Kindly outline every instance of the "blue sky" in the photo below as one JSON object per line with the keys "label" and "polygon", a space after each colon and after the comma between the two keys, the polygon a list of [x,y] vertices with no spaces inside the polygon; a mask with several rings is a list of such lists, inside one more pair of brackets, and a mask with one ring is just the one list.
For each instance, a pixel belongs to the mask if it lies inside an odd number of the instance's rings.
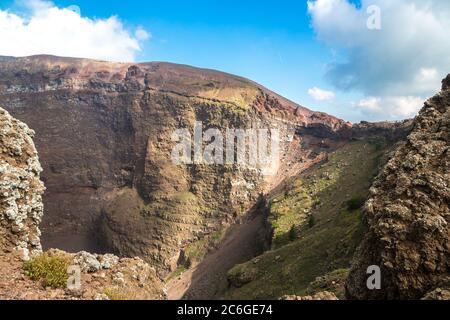
{"label": "blue sky", "polygon": [[[139,44],[139,49],[122,49],[128,53],[132,50],[133,59],[137,61],[167,61],[220,70],[250,78],[292,100],[312,109],[327,112],[351,121],[393,119],[405,118],[417,112],[417,107],[410,111],[404,104],[423,100],[422,96],[432,93],[432,89],[412,92],[389,93],[386,88],[375,91],[371,83],[376,76],[386,83],[392,79],[383,73],[377,72],[366,77],[355,77],[362,72],[353,60],[363,54],[370,56],[366,43],[361,42],[348,46],[348,39],[358,38],[351,29],[344,29],[341,22],[356,20],[355,28],[362,27],[358,22],[360,17],[366,19],[365,4],[357,2],[355,6],[345,0],[325,0],[311,1],[317,6],[308,8],[307,1],[166,1],[154,0],[150,1],[56,0],[46,5],[60,9],[75,5],[80,8],[80,18],[95,21],[105,21],[115,15],[122,25],[119,31],[124,31]],[[14,1],[0,1],[0,9],[24,18],[23,25],[27,25],[30,15],[38,16],[37,9],[30,9],[31,5],[46,3],[41,0],[18,0]],[[424,69],[430,77],[434,75],[434,81],[445,72],[442,66],[417,65],[415,73]],[[338,71],[357,79],[361,86],[343,87]],[[145,30],[152,37],[136,40],[133,32],[137,29]],[[46,46],[41,49],[33,47],[32,53],[61,53]],[[408,85],[402,82],[411,71],[404,67],[405,77],[396,80],[390,87]],[[111,46],[124,39],[112,36],[104,50],[111,50]],[[396,108],[406,108],[406,112],[391,112],[383,107],[390,103]],[[390,40],[387,32],[372,41],[381,43]],[[12,27],[9,36],[17,32],[18,28]],[[372,69],[381,61],[373,61]],[[89,56],[89,51],[77,54]],[[123,56],[118,55],[110,59],[116,60]],[[392,56],[392,64],[399,60]],[[387,0],[378,0],[381,5]],[[397,10],[386,6],[386,10]],[[334,10],[328,13],[330,5]],[[64,55],[72,55],[70,50]]]}

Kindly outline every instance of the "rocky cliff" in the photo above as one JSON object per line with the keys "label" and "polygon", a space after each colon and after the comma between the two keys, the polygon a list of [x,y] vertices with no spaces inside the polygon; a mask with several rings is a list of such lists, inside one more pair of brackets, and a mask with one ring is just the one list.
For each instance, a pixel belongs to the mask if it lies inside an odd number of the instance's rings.
{"label": "rocky cliff", "polygon": [[[354,299],[412,299],[429,298],[437,299],[450,298],[449,290],[450,282],[450,160],[450,75],[443,82],[442,90],[439,94],[427,101],[414,123],[413,131],[388,163],[371,188],[370,197],[365,206],[364,213],[364,222],[366,231],[362,244],[357,253],[347,283],[347,297]],[[367,270],[372,264],[381,267],[381,290],[368,290],[366,283],[368,277]]]}
{"label": "rocky cliff", "polygon": [[[45,189],[39,177],[42,170],[33,140],[34,132],[25,124],[11,117],[8,112],[0,107],[0,299],[112,299],[163,299],[164,295],[161,282],[156,276],[155,270],[139,258],[121,259],[111,254],[99,255],[83,252],[72,254],[57,250],[52,250],[43,254],[41,246],[39,225],[43,216],[43,208],[42,195]],[[74,288],[66,287],[69,276],[69,267],[76,267],[80,270],[79,287]]]}
{"label": "rocky cliff", "polygon": [[25,260],[30,254],[41,251],[40,232],[39,227],[43,214],[42,196],[45,189],[43,184],[40,180],[40,174],[42,170],[33,141],[34,132],[25,124],[11,117],[8,112],[0,108],[0,252],[13,249],[19,252]]}
{"label": "rocky cliff", "polygon": [[[210,244],[216,242],[225,234],[228,227],[241,220],[265,192],[288,176],[324,159],[327,153],[345,143],[350,136],[350,124],[325,114],[314,112],[291,102],[248,80],[219,72],[165,63],[126,64],[41,56],[23,58],[5,58],[0,60],[0,103],[15,116],[36,129],[36,143],[44,170],[43,177],[47,190],[44,196],[46,211],[43,222],[43,242],[45,247],[57,247],[74,252],[86,249],[98,252],[112,251],[122,256],[139,256],[155,265],[161,274],[166,274],[182,262],[194,262],[201,259]],[[263,175],[260,169],[235,166],[175,165],[170,158],[172,147],[171,134],[178,128],[193,128],[195,121],[202,121],[204,129],[251,128],[279,129],[282,137],[281,163],[276,167],[277,175],[270,177]]]}

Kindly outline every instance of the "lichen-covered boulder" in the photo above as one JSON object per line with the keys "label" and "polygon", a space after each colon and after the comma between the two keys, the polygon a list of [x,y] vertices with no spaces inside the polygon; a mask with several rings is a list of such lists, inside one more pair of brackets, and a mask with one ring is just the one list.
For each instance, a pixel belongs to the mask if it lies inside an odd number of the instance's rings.
{"label": "lichen-covered boulder", "polygon": [[41,167],[33,140],[34,131],[25,124],[15,119],[6,111],[0,108],[0,252],[18,251],[23,259],[27,260],[32,253],[41,251],[40,234],[39,226],[43,213],[42,195],[45,189],[43,184],[40,180]]}

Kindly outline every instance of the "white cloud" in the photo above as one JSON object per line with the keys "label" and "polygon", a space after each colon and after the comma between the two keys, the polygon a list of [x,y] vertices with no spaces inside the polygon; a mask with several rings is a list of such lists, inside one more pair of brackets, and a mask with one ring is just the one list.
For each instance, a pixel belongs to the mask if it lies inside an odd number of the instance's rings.
{"label": "white cloud", "polygon": [[150,37],[150,33],[139,27],[133,36],[126,30],[119,18],[114,16],[107,19],[92,19],[82,16],[79,11],[72,7],[66,8],[59,8],[50,2],[39,0],[26,1],[26,7],[31,14],[15,13],[5,10],[0,10],[0,55],[11,56],[25,56],[39,54],[49,54],[61,56],[80,57],[105,60],[122,61],[134,61],[137,54],[141,49],[142,42]]}
{"label": "white cloud", "polygon": [[135,32],[135,36],[138,40],[143,41],[147,40],[151,38],[151,34],[141,27],[138,27]]}
{"label": "white cloud", "polygon": [[357,107],[361,109],[365,115],[373,119],[385,119],[387,120],[403,118],[410,118],[415,116],[422,107],[424,103],[424,98],[413,96],[387,96],[383,97],[368,97],[359,101]]}
{"label": "white cloud", "polygon": [[[388,117],[401,117],[416,109],[418,98],[431,96],[439,90],[441,81],[450,71],[450,2],[446,0],[361,0],[361,6],[356,6],[351,0],[309,0],[308,10],[312,18],[312,25],[319,39],[338,52],[336,60],[329,63],[325,77],[339,90],[361,92],[368,100],[371,96],[380,98],[379,106]],[[381,11],[381,30],[368,30],[367,25],[368,15],[366,11],[369,5],[377,5]],[[404,103],[412,103],[411,108],[406,107]],[[392,105],[383,105],[389,101]]]}
{"label": "white cloud", "polygon": [[380,105],[381,99],[376,97],[369,97],[359,101],[358,106],[359,107],[364,110],[371,112],[375,112],[377,113],[382,111],[382,109]]}
{"label": "white cloud", "polygon": [[319,88],[315,87],[308,90],[308,94],[315,100],[318,101],[323,101],[332,100],[336,97],[335,96],[334,92],[323,90]]}

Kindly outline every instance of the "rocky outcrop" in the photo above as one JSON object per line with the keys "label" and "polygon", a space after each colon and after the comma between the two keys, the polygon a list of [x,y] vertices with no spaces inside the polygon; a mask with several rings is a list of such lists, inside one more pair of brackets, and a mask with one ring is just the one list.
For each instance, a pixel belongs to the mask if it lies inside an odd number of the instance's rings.
{"label": "rocky outcrop", "polygon": [[387,140],[391,142],[395,142],[405,140],[408,135],[412,129],[413,125],[413,119],[410,119],[397,122],[380,122],[376,123],[362,122],[358,124],[353,125],[351,132],[351,138],[361,138],[371,136],[377,137],[382,137]]}
{"label": "rocky outcrop", "polygon": [[[415,121],[413,130],[404,144],[400,147],[373,184],[370,197],[365,206],[365,224],[367,229],[363,242],[356,255],[352,270],[347,281],[347,296],[352,299],[411,299],[448,297],[448,288],[450,284],[450,158],[450,75],[443,82],[441,93],[427,101]],[[381,290],[369,290],[366,284],[368,276],[367,270],[372,264],[381,267]]]}
{"label": "rocky outcrop", "polygon": [[23,259],[28,259],[30,254],[41,251],[40,233],[39,226],[43,213],[42,195],[45,189],[43,184],[40,180],[40,174],[42,170],[33,141],[34,132],[25,124],[11,117],[8,112],[0,108],[0,253],[13,250],[19,251]]}
{"label": "rocky outcrop", "polygon": [[[27,123],[36,130],[36,143],[44,170],[43,177],[47,190],[44,196],[46,211],[42,225],[44,247],[57,247],[74,252],[82,250],[101,252],[111,251],[121,256],[139,256],[156,266],[163,275],[174,269],[188,246],[220,232],[241,219],[271,185],[275,185],[285,177],[323,159],[327,153],[344,143],[347,138],[331,139],[330,132],[348,132],[352,125],[331,116],[314,112],[291,102],[248,80],[220,72],[164,63],[128,64],[42,56],[0,60],[0,103],[16,117]],[[170,158],[173,143],[171,136],[175,129],[186,128],[192,131],[195,121],[202,121],[204,129],[249,128],[280,129],[282,141],[282,158],[275,177],[267,178],[259,169],[236,166],[174,165]],[[310,127],[310,132],[300,134],[297,128]]]}

